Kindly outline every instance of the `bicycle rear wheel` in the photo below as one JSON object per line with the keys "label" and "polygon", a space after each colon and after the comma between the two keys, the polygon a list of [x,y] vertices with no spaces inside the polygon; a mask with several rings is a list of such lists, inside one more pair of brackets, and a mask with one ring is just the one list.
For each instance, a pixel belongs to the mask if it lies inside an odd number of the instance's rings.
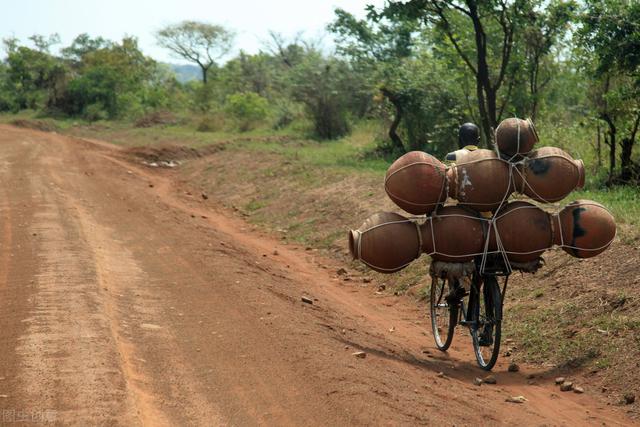
{"label": "bicycle rear wheel", "polygon": [[[474,307],[471,308],[474,322],[474,326],[471,329],[472,340],[477,362],[481,368],[488,371],[492,369],[496,362],[499,355],[501,335],[502,307],[502,296],[496,278],[492,276],[485,276],[482,292],[475,299]],[[477,287],[475,292],[478,293]]]}
{"label": "bicycle rear wheel", "polygon": [[452,342],[457,321],[458,313],[458,301],[454,301],[450,302],[451,296],[455,295],[456,281],[452,283],[447,279],[440,279],[433,276],[430,293],[430,310],[432,330],[435,342],[438,349],[445,352],[450,346]]}

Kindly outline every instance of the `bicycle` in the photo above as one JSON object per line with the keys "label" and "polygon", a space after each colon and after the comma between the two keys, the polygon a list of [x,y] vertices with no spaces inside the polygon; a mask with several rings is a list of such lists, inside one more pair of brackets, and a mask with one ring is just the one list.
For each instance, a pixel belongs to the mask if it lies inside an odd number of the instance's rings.
{"label": "bicycle", "polygon": [[[452,343],[456,326],[461,325],[469,328],[477,364],[487,372],[493,368],[498,358],[500,349],[503,301],[506,291],[510,270],[499,257],[490,256],[489,261],[484,267],[482,275],[480,266],[481,256],[467,264],[432,263],[431,268],[432,283],[430,293],[430,309],[432,329],[437,348],[442,351],[446,351]],[[501,290],[497,279],[504,276],[504,282]]]}

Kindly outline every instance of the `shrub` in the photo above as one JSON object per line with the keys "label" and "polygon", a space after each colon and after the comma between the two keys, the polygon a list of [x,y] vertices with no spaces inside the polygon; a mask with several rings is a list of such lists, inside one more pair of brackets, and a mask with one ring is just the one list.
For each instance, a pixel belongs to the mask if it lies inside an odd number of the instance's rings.
{"label": "shrub", "polygon": [[246,131],[255,128],[258,124],[266,119],[269,113],[268,102],[266,99],[255,93],[251,92],[246,92],[242,93],[236,93],[227,97],[226,102],[225,111],[236,120],[240,131]]}
{"label": "shrub", "polygon": [[109,113],[105,109],[103,103],[92,103],[94,104],[87,105],[84,109],[83,114],[83,118],[89,121],[107,120],[109,117]]}
{"label": "shrub", "polygon": [[358,115],[366,110],[361,101],[367,99],[368,95],[366,86],[353,69],[344,61],[334,58],[325,58],[317,52],[309,54],[305,60],[294,72],[294,81],[293,96],[295,100],[303,104],[309,116],[313,123],[315,135],[321,139],[337,139],[349,133],[351,127],[349,121],[350,114]]}
{"label": "shrub", "polygon": [[224,129],[225,123],[224,116],[219,113],[211,113],[201,118],[197,123],[196,128],[198,132],[215,132],[220,131]]}

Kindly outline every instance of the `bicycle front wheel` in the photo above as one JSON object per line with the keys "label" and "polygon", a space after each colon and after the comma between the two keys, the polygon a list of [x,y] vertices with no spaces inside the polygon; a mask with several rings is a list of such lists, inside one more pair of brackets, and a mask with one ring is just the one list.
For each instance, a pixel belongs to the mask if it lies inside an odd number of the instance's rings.
{"label": "bicycle front wheel", "polygon": [[487,276],[482,279],[484,279],[483,288],[480,295],[477,295],[475,306],[472,311],[474,319],[474,325],[471,329],[474,351],[478,365],[483,369],[488,371],[493,368],[499,355],[501,335],[502,309],[502,297],[496,278],[492,276]]}
{"label": "bicycle front wheel", "polygon": [[451,296],[455,294],[455,284],[446,279],[440,279],[433,277],[431,286],[430,297],[430,310],[432,330],[435,342],[438,349],[445,352],[450,346],[452,342],[457,321],[458,311],[458,301],[450,302]]}

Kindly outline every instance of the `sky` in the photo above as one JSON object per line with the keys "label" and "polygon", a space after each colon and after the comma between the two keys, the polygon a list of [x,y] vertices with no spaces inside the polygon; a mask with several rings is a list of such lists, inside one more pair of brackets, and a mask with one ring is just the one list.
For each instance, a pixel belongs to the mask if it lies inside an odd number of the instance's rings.
{"label": "sky", "polygon": [[331,38],[324,33],[325,25],[333,20],[333,11],[337,6],[361,17],[365,17],[365,6],[369,3],[381,8],[385,0],[177,0],[0,0],[0,38],[15,36],[25,42],[30,35],[59,33],[63,46],[69,45],[78,34],[85,33],[119,41],[124,35],[136,36],[144,53],[162,62],[185,63],[155,44],[154,32],[166,25],[185,20],[194,20],[223,25],[236,31],[235,54],[241,49],[249,53],[257,53],[268,38],[268,33],[270,29],[291,38],[300,31],[308,38],[317,39],[323,37],[323,45],[330,49],[332,45]]}

